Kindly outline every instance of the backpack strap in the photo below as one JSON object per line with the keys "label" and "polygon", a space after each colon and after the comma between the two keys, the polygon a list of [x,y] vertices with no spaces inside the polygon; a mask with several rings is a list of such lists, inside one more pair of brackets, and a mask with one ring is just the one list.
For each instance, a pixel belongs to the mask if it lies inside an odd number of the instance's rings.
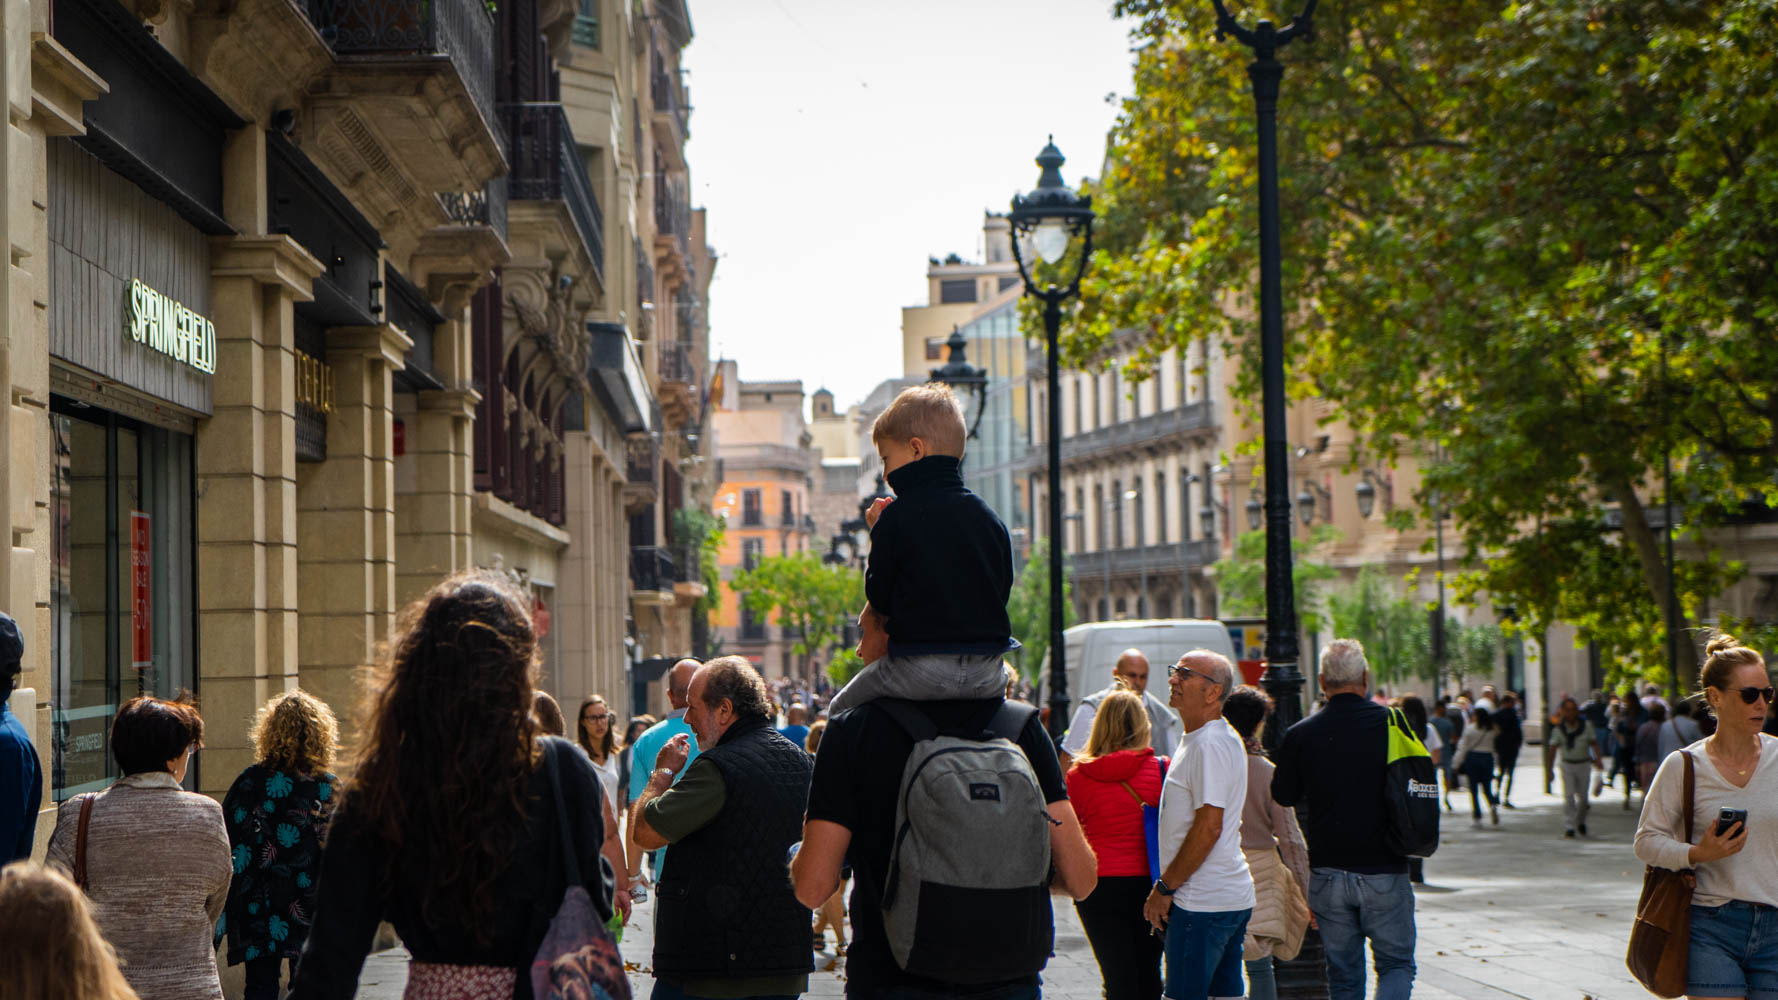
{"label": "backpack strap", "polygon": [[903,699],[878,699],[875,703],[887,713],[907,734],[916,744],[936,738],[939,734],[938,726],[925,712],[919,709],[912,703]]}
{"label": "backpack strap", "polygon": [[558,767],[556,746],[553,741],[544,740],[544,767],[547,773],[554,801],[554,806],[558,822],[559,841],[563,857],[565,884],[569,886],[581,885],[582,881],[576,856],[573,837],[567,814]]}
{"label": "backpack strap", "polygon": [[1003,700],[988,725],[988,732],[995,736],[1004,738],[1016,744],[1030,719],[1039,712],[1036,707],[1023,702],[1012,700]]}

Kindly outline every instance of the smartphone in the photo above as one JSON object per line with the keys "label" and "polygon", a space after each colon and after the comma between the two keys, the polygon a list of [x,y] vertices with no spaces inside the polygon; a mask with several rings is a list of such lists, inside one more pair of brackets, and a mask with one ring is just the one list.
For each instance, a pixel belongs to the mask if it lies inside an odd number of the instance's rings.
{"label": "smartphone", "polygon": [[1736,824],[1746,824],[1748,814],[1746,809],[1736,809],[1724,807],[1720,811],[1715,830],[1715,834],[1720,837],[1732,828]]}

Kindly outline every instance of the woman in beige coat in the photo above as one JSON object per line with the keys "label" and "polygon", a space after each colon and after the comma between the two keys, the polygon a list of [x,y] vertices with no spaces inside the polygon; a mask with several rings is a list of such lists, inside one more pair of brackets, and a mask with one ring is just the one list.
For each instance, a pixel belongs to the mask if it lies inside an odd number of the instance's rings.
{"label": "woman in beige coat", "polygon": [[1276,1000],[1273,959],[1291,960],[1299,953],[1305,929],[1314,922],[1307,903],[1308,879],[1308,851],[1293,811],[1272,800],[1270,792],[1274,765],[1264,756],[1259,743],[1266,719],[1273,709],[1273,699],[1258,687],[1238,686],[1224,702],[1223,716],[1242,738],[1248,750],[1249,775],[1241,829],[1241,842],[1255,885],[1255,904],[1247,926],[1243,952],[1247,975],[1249,1000]]}
{"label": "woman in beige coat", "polygon": [[123,703],[110,730],[112,752],[124,776],[103,792],[78,796],[62,802],[48,850],[48,861],[80,875],[78,842],[81,812],[91,802],[84,856],[84,886],[102,931],[117,953],[125,978],[143,1000],[222,1000],[215,960],[213,930],[226,898],[232,870],[229,843],[219,803],[180,788],[192,752],[202,744],[203,723],[192,705],[142,696]]}

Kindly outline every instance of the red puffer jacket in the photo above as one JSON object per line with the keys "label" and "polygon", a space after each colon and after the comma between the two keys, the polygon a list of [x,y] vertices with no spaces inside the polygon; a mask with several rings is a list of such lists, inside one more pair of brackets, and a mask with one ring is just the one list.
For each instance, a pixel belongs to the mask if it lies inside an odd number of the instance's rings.
{"label": "red puffer jacket", "polygon": [[1148,805],[1159,805],[1167,758],[1157,758],[1151,747],[1117,752],[1073,766],[1066,776],[1067,790],[1088,842],[1097,856],[1099,877],[1150,875],[1141,805],[1120,783],[1126,783]]}

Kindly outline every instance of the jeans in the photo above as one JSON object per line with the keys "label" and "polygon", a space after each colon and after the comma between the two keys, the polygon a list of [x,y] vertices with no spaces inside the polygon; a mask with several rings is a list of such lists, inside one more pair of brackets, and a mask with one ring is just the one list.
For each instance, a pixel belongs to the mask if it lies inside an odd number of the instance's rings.
{"label": "jeans", "polygon": [[1244,962],[1247,976],[1247,1000],[1277,1000],[1277,991],[1273,956],[1266,956],[1261,958]]}
{"label": "jeans", "polygon": [[1693,905],[1690,912],[1691,931],[1687,983],[1687,994],[1701,996],[1745,997],[1749,1000],[1778,1000],[1778,908],[1742,901],[1732,901],[1717,907]]}
{"label": "jeans", "polygon": [[1241,997],[1243,993],[1243,943],[1251,909],[1204,912],[1186,910],[1175,905],[1170,908],[1166,929],[1165,951],[1167,963],[1167,977],[1164,995],[1172,1000],[1206,1000],[1213,997]]}
{"label": "jeans", "polygon": [[1330,1000],[1363,1000],[1365,992],[1364,946],[1368,938],[1377,978],[1375,1000],[1409,1000],[1416,969],[1414,959],[1416,939],[1413,890],[1406,874],[1358,874],[1338,868],[1311,868],[1309,903],[1318,924],[1325,951]]}
{"label": "jeans", "polygon": [[1462,763],[1462,772],[1468,781],[1473,815],[1478,821],[1482,814],[1478,795],[1485,795],[1491,809],[1497,804],[1493,783],[1493,776],[1495,763],[1494,754],[1472,750]]}
{"label": "jeans", "polygon": [[1559,764],[1563,787],[1565,829],[1573,831],[1585,825],[1590,802],[1589,789],[1593,769],[1590,760],[1574,762],[1562,760]]}
{"label": "jeans", "polygon": [[1153,934],[1141,911],[1154,883],[1146,875],[1101,877],[1091,895],[1074,904],[1101,971],[1104,1000],[1155,1000],[1162,994],[1161,971],[1162,940]]}

